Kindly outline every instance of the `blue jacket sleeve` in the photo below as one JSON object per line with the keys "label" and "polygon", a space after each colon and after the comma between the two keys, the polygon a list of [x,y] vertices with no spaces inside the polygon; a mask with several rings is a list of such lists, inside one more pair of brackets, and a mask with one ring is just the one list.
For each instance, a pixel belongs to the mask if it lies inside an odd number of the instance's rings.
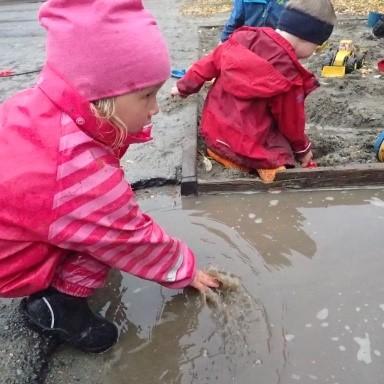
{"label": "blue jacket sleeve", "polygon": [[234,0],[234,2],[231,14],[228,20],[223,29],[221,36],[221,41],[223,42],[227,40],[234,31],[237,28],[243,25],[244,25],[244,11],[243,0]]}

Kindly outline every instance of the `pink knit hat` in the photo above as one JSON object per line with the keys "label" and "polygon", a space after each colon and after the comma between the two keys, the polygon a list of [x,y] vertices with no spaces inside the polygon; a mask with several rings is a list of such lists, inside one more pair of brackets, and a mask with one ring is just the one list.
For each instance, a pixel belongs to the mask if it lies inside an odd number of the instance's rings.
{"label": "pink knit hat", "polygon": [[47,64],[61,74],[66,81],[74,87],[89,101],[120,95],[161,83],[169,77],[170,71],[170,65],[167,47],[155,20],[143,7],[141,0],[48,0],[41,8],[39,14],[40,23],[47,30],[46,59]]}

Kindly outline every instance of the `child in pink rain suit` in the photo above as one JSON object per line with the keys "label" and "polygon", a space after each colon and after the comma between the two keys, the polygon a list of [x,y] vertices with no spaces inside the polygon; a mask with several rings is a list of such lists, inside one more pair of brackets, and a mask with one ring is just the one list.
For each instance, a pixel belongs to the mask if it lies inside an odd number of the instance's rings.
{"label": "child in pink rain suit", "polygon": [[0,297],[29,296],[22,301],[22,308],[31,323],[40,330],[58,337],[85,351],[99,352],[108,349],[117,341],[117,326],[89,310],[87,298],[104,285],[109,269],[115,268],[171,288],[194,287],[201,291],[218,286],[215,280],[197,268],[194,254],[184,243],[170,236],[148,216],[140,211],[129,183],[125,179],[119,160],[130,144],[151,140],[151,117],[159,111],[155,95],[170,73],[168,51],[155,20],[144,8],[140,0],[47,0],[39,11],[39,21],[47,31],[46,62],[36,86],[12,97],[0,106]]}

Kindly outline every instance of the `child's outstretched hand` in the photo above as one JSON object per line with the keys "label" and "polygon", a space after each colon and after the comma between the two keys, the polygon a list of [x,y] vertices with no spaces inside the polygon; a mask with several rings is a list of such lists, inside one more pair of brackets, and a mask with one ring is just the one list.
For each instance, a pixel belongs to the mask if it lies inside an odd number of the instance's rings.
{"label": "child's outstretched hand", "polygon": [[173,88],[172,86],[171,92],[171,96],[176,96],[180,95],[179,91],[177,87],[178,86],[174,86]]}
{"label": "child's outstretched hand", "polygon": [[190,285],[201,292],[201,293],[205,293],[209,288],[217,288],[219,287],[219,283],[216,279],[205,272],[201,271],[202,270],[197,270],[196,274],[194,279]]}

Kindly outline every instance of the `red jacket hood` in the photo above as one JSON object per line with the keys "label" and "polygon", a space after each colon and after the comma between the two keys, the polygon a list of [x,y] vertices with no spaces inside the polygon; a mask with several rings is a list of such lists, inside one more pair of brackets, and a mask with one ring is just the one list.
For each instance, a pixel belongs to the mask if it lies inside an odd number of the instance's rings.
{"label": "red jacket hood", "polygon": [[[243,99],[256,98],[269,98],[288,91],[293,86],[303,86],[305,95],[317,87],[317,82],[311,73],[306,70],[298,60],[295,52],[291,44],[274,30],[270,28],[262,28],[242,27],[226,42],[216,50],[215,56],[219,63],[220,73],[224,89],[235,96]],[[289,64],[286,58],[287,53],[291,60]],[[271,39],[278,44],[270,45]],[[255,77],[255,67],[258,71]]]}
{"label": "red jacket hood", "polygon": [[[292,81],[284,76],[270,63],[265,59],[256,54],[236,41],[231,39],[223,46],[221,54],[221,77],[224,89],[236,97],[249,99],[257,97],[265,98],[272,97],[288,90],[292,85]],[[257,76],[255,76],[255,68],[257,68]]]}

